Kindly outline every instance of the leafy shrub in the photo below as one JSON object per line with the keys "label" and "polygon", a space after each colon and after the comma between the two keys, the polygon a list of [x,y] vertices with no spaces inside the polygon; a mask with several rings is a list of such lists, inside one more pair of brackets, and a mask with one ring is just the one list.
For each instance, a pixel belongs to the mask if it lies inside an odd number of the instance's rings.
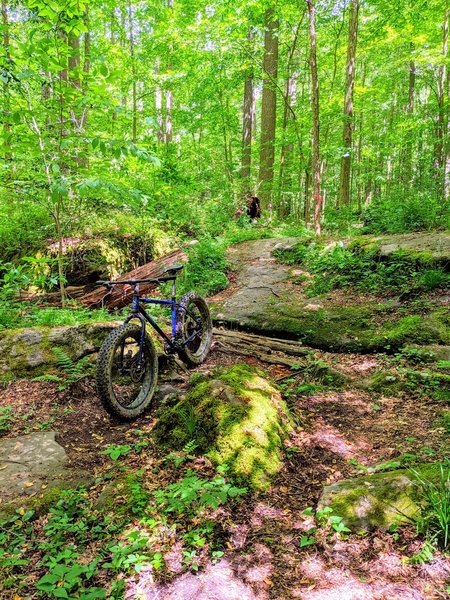
{"label": "leafy shrub", "polygon": [[77,325],[85,323],[108,321],[117,318],[117,314],[112,314],[103,309],[93,310],[90,311],[86,309],[73,307],[59,308],[55,307],[41,308],[27,304],[13,303],[9,301],[0,301],[0,329],[33,326],[47,326],[52,327],[68,325]]}
{"label": "leafy shrub", "polygon": [[442,226],[446,226],[449,216],[449,207],[443,207],[436,198],[413,196],[394,196],[373,201],[364,211],[365,231],[376,233],[400,233],[412,231],[429,230]]}
{"label": "leafy shrub", "polygon": [[228,267],[228,264],[225,258],[225,248],[223,243],[215,242],[209,239],[206,239],[191,247],[188,251],[189,257],[189,261],[184,270],[183,277],[180,281],[181,285],[181,291],[194,290],[203,295],[208,296],[225,288],[229,283],[225,273]]}
{"label": "leafy shrub", "polygon": [[13,410],[12,406],[5,406],[0,408],[0,435],[8,432],[11,426],[13,418]]}
{"label": "leafy shrub", "polygon": [[247,492],[246,488],[239,488],[227,483],[223,477],[218,476],[211,480],[199,478],[194,471],[188,469],[184,478],[179,482],[168,485],[165,489],[155,492],[155,499],[157,504],[162,511],[166,513],[174,513],[180,515],[186,512],[193,515],[203,508],[215,509],[221,504],[225,504],[227,500],[244,494]]}
{"label": "leafy shrub", "polygon": [[86,356],[77,361],[72,360],[64,351],[57,347],[54,347],[53,351],[57,359],[57,364],[62,374],[61,376],[55,375],[44,375],[36,377],[33,381],[53,381],[59,383],[58,390],[60,391],[64,391],[69,389],[82,380],[92,374],[93,366],[90,361],[90,357]]}

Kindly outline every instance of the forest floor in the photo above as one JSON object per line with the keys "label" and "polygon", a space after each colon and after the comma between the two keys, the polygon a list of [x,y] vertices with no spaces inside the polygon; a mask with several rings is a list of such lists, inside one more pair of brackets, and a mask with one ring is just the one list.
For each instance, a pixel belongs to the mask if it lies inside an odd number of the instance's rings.
{"label": "forest floor", "polygon": [[[299,598],[305,600],[423,600],[450,597],[450,559],[436,549],[425,559],[419,558],[423,543],[413,525],[394,530],[338,534],[320,530],[309,545],[300,544],[312,526],[311,517],[303,512],[310,507],[315,508],[325,485],[364,473],[367,469],[396,459],[407,465],[445,459],[448,453],[449,425],[443,418],[449,399],[438,394],[435,386],[414,386],[398,391],[374,391],[357,384],[380,372],[403,373],[406,369],[426,370],[403,355],[369,354],[314,351],[314,360],[331,366],[349,378],[346,385],[336,386],[320,377],[314,369],[299,371],[224,352],[217,344],[199,370],[204,373],[242,361],[259,367],[278,383],[298,426],[285,448],[285,463],[268,492],[246,496],[214,511],[210,517],[216,523],[214,548],[220,550],[211,561],[212,540],[196,548],[194,561],[188,569],[181,537],[183,530],[179,524],[166,525],[164,536],[157,539],[165,567],[146,565],[131,577],[123,567],[124,598],[173,600],[252,599],[261,600]],[[138,513],[130,505],[180,479],[188,468],[201,477],[210,477],[215,473],[210,462],[200,457],[185,456],[179,464],[153,443],[148,435],[154,424],[157,406],[147,415],[130,424],[118,423],[103,410],[90,380],[83,381],[70,391],[59,391],[56,383],[20,380],[9,383],[0,390],[0,407],[13,407],[13,417],[4,429],[2,440],[37,431],[56,431],[56,441],[67,451],[68,467],[92,473],[92,483],[85,495],[96,520],[110,482],[137,472],[140,484],[138,492],[126,490],[114,500],[114,511],[129,510],[128,530],[138,526]],[[26,566],[12,565],[7,568],[0,584],[0,599],[54,597],[36,593],[35,584],[47,569],[40,564],[48,538],[49,516],[44,514],[35,519],[31,536],[40,543],[25,542],[22,548]],[[80,562],[87,564],[105,544],[86,530],[80,548]],[[97,586],[109,590],[112,575],[100,562],[90,581]],[[189,388],[188,376],[181,371],[176,380],[167,383],[182,390]],[[126,527],[108,534],[110,543],[124,541]],[[241,288],[241,281],[236,279],[231,288],[214,300],[228,298]],[[108,448],[125,448],[122,455],[114,459]],[[0,542],[13,544],[9,538],[0,536]],[[67,597],[91,598],[82,594]]]}

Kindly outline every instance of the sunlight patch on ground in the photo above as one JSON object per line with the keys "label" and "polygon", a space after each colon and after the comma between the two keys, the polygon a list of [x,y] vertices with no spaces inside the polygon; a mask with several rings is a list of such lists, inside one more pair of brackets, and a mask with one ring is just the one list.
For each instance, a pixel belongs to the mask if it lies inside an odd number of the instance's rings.
{"label": "sunlight patch on ground", "polygon": [[138,584],[130,584],[125,596],[126,600],[249,600],[260,600],[260,596],[255,596],[253,590],[234,574],[233,570],[228,561],[224,559],[215,565],[209,564],[205,570],[197,574],[188,572],[167,585],[159,585],[154,582],[151,571],[141,572]]}

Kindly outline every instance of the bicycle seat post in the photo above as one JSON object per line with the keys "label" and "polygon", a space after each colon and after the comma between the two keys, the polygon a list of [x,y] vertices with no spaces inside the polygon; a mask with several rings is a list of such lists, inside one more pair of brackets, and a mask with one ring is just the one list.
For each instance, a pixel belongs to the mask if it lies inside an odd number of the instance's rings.
{"label": "bicycle seat post", "polygon": [[139,309],[139,284],[135,284],[134,288],[132,304],[132,309],[137,312]]}
{"label": "bicycle seat post", "polygon": [[174,274],[174,278],[172,282],[172,300],[175,304],[176,300],[176,274]]}

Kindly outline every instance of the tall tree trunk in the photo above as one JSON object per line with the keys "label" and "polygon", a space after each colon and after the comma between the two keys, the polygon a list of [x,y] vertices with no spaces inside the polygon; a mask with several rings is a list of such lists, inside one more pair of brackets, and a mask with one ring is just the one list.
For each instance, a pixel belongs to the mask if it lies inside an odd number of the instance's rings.
{"label": "tall tree trunk", "polygon": [[450,74],[447,69],[446,64],[448,53],[449,23],[450,10],[447,10],[445,14],[443,29],[443,63],[441,76],[442,86],[442,90],[443,136],[443,166],[444,170],[443,179],[443,193],[445,200],[450,199],[450,117],[449,113],[450,107]]}
{"label": "tall tree trunk", "polygon": [[137,88],[136,75],[135,52],[135,48],[133,28],[133,19],[132,2],[129,0],[128,7],[129,29],[129,46],[131,63],[132,85],[132,140],[135,144],[137,140]]}
{"label": "tall tree trunk", "polygon": [[173,104],[173,94],[172,90],[166,90],[166,107],[165,130],[165,140],[166,144],[172,143],[173,135],[172,112]]}
{"label": "tall tree trunk", "polygon": [[[83,82],[82,91],[84,96],[86,96],[88,88],[88,81],[90,72],[91,54],[91,37],[90,30],[89,7],[86,3],[85,14],[85,22],[86,30],[84,34],[84,52],[83,75]],[[84,110],[82,127],[86,128],[88,120],[88,109],[86,106]]]}
{"label": "tall tree trunk", "polygon": [[355,78],[355,62],[357,42],[359,0],[351,0],[349,19],[349,31],[347,55],[346,82],[346,89],[344,103],[344,112],[343,139],[344,153],[341,159],[341,172],[340,176],[339,205],[346,205],[350,204],[350,182],[351,164],[353,121],[353,94]]}
{"label": "tall tree trunk", "polygon": [[[407,137],[404,164],[403,163],[404,183],[409,186],[412,184],[413,177],[412,166],[412,148],[413,148],[412,131],[408,126]],[[410,59],[409,68],[409,78],[408,95],[407,114],[412,116],[414,112],[414,105],[415,87],[416,73],[415,62]],[[411,53],[414,49],[414,45],[411,42]],[[411,119],[409,125],[411,126],[412,122]]]}
{"label": "tall tree trunk", "polygon": [[262,99],[259,180],[259,192],[263,205],[271,211],[271,200],[274,170],[276,119],[276,91],[278,64],[278,39],[279,21],[275,15],[273,7],[266,10],[265,17],[264,60],[263,65],[264,75]]}
{"label": "tall tree trunk", "polygon": [[[10,110],[9,81],[4,81],[3,86],[3,97],[4,101],[2,118],[3,122],[4,144],[5,151],[4,155],[5,161],[7,164],[11,162],[12,157],[11,148],[11,133]],[[7,63],[9,64],[11,59],[10,50],[10,42],[7,0],[2,0],[2,15],[3,37],[3,46]],[[8,167],[6,176],[9,178],[12,174]]]}
{"label": "tall tree trunk", "polygon": [[[155,101],[156,119],[158,124],[157,137],[158,142],[161,143],[163,142],[165,137],[164,130],[164,122],[162,113],[162,109],[163,93],[159,83],[157,83],[155,87]],[[158,80],[160,73],[160,59],[157,57],[155,65],[155,75]]]}
{"label": "tall tree trunk", "polygon": [[[254,76],[252,68],[248,68],[244,83],[244,90],[242,116],[242,146],[241,169],[241,175],[243,191],[250,191],[251,169],[251,155],[252,139],[253,117],[252,109],[254,96],[253,82]],[[250,46],[253,39],[253,34],[250,28],[248,35],[248,40]]]}
{"label": "tall tree trunk", "polygon": [[[292,160],[294,149],[294,143],[291,141],[286,141],[286,136],[289,135],[289,125],[293,118],[290,108],[295,105],[297,93],[297,85],[298,73],[294,72],[289,75],[286,81],[285,94],[285,102],[283,116],[283,133],[282,137],[283,141],[281,149],[280,159],[279,182],[278,207],[280,217],[287,217],[290,211],[288,203],[282,203],[281,195],[284,187],[288,182],[288,178],[286,174],[289,170]],[[292,176],[290,182],[292,184]]]}
{"label": "tall tree trunk", "polygon": [[[320,142],[319,137],[319,85],[317,68],[316,45],[315,14],[315,8],[313,0],[306,0],[309,15],[310,51],[310,65],[312,93],[313,123],[313,173],[314,207],[314,225],[316,233],[320,235],[321,231],[322,201],[320,182],[320,150],[319,146]],[[305,214],[305,222],[309,219],[309,215]],[[306,202],[305,204],[305,213],[306,213]]]}
{"label": "tall tree trunk", "polygon": [[[173,91],[170,89],[166,89],[166,104],[165,127],[165,143],[169,145],[172,141],[173,137],[172,111],[173,107]],[[170,12],[172,12],[174,3],[173,0],[167,0],[167,5]],[[170,59],[167,67],[170,72],[172,69],[172,65]],[[171,46],[169,53],[171,54],[173,50]],[[172,18],[172,16],[169,17]]]}
{"label": "tall tree trunk", "polygon": [[[289,187],[292,188],[292,175],[288,183],[286,174],[289,170],[294,151],[294,144],[292,140],[287,141],[286,138],[289,134],[290,125],[294,118],[294,107],[296,103],[297,91],[298,72],[293,70],[292,65],[297,46],[300,30],[306,12],[306,8],[296,28],[292,44],[289,50],[286,68],[286,79],[284,99],[284,104],[282,128],[282,142],[280,158],[278,194],[278,212],[281,217],[285,217],[289,215],[290,211],[290,203],[282,201],[282,195],[284,187],[290,183]],[[288,193],[292,193],[291,189]]]}

